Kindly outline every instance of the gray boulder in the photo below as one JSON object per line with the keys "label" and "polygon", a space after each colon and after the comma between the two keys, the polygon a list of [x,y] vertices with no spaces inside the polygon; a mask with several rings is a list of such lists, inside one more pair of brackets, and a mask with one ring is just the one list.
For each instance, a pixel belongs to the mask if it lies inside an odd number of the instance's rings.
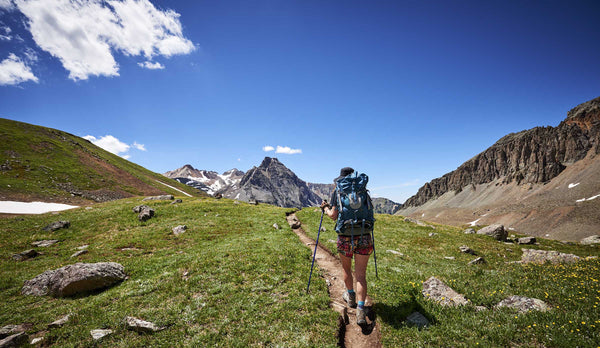
{"label": "gray boulder", "polygon": [[521,237],[523,238],[518,238],[517,241],[518,244],[528,245],[531,244],[535,244],[536,242],[536,238],[534,237]]}
{"label": "gray boulder", "polygon": [[468,264],[472,265],[475,264],[485,264],[486,262],[484,258],[483,257],[479,257],[469,262]]}
{"label": "gray boulder", "polygon": [[594,235],[585,238],[580,241],[580,244],[587,245],[600,244],[600,236],[596,235]]}
{"label": "gray boulder", "polygon": [[66,228],[70,227],[70,222],[68,221],[57,221],[50,224],[43,228],[44,231],[52,232],[62,228]]}
{"label": "gray boulder", "polygon": [[29,339],[28,335],[24,332],[21,332],[17,333],[0,340],[0,348],[16,347],[23,346],[28,344]]}
{"label": "gray boulder", "polygon": [[147,207],[141,210],[138,216],[138,220],[142,222],[144,222],[148,220],[154,216],[155,215],[155,211],[152,209]]}
{"label": "gray boulder", "polygon": [[39,241],[35,241],[31,243],[32,246],[39,247],[47,247],[56,243],[60,241],[58,240],[41,240]]}
{"label": "gray boulder", "polygon": [[478,231],[477,230],[477,234],[486,235],[490,236],[499,241],[506,241],[508,234],[509,233],[505,230],[503,225],[499,224],[494,224],[483,228]]}
{"label": "gray boulder", "polygon": [[149,206],[145,205],[139,205],[132,208],[132,209],[134,213],[138,213],[138,214],[142,212],[142,210],[147,209],[152,209]]}
{"label": "gray boulder", "polygon": [[185,225],[180,225],[173,228],[172,229],[173,234],[177,236],[178,235],[182,234],[187,230],[187,226]]}
{"label": "gray boulder", "polygon": [[176,204],[184,202],[180,199],[177,199],[172,202],[169,204]]}
{"label": "gray boulder", "polygon": [[465,245],[461,246],[460,245],[459,250],[463,253],[468,253],[466,254],[476,255],[475,251],[473,250],[469,247]]}
{"label": "gray boulder", "polygon": [[280,228],[278,224],[276,223],[275,222],[272,226],[274,229],[279,230]]}
{"label": "gray boulder", "polygon": [[465,229],[463,233],[466,234],[474,234],[477,232],[472,228],[468,228],[466,229]]}
{"label": "gray boulder", "polygon": [[125,323],[128,330],[130,330],[142,333],[147,333],[152,332],[159,331],[164,329],[164,327],[160,327],[151,322],[146,321],[133,317],[129,316],[125,318]]}
{"label": "gray boulder", "polygon": [[28,259],[33,258],[39,255],[39,253],[33,249],[31,249],[15,254],[12,255],[12,258],[17,261],[23,261]]}
{"label": "gray boulder", "polygon": [[406,321],[409,326],[415,326],[419,328],[423,328],[429,326],[430,323],[428,319],[420,313],[418,312],[414,312],[406,318]]}
{"label": "gray boulder", "polygon": [[468,304],[468,300],[462,295],[458,293],[454,290],[448,286],[442,281],[435,277],[431,277],[423,283],[422,293],[425,298],[433,300],[444,306],[457,306],[464,305]]}
{"label": "gray boulder", "polygon": [[75,258],[81,255],[89,253],[87,249],[82,249],[78,251],[71,255],[71,258]]}
{"label": "gray boulder", "polygon": [[562,253],[555,251],[551,251],[531,249],[523,249],[522,257],[520,263],[527,263],[531,262],[536,263],[543,263],[547,261],[554,263],[560,263],[564,262],[567,263],[576,262],[581,259],[578,255]]}
{"label": "gray boulder", "polygon": [[71,314],[68,314],[53,322],[49,324],[48,323],[48,328],[57,328],[61,327],[69,321]]}
{"label": "gray boulder", "polygon": [[521,296],[512,296],[503,300],[494,307],[499,308],[503,307],[514,308],[523,313],[527,312],[531,310],[545,311],[549,309],[548,305],[543,301],[538,299],[525,297]]}
{"label": "gray boulder", "polygon": [[158,196],[153,196],[144,198],[143,201],[158,200],[173,200],[174,198],[174,196],[172,195],[160,195]]}
{"label": "gray boulder", "polygon": [[10,324],[4,326],[0,328],[0,339],[2,339],[15,334],[22,332],[24,332],[29,329],[34,325],[30,324],[24,324],[16,325]]}
{"label": "gray boulder", "polygon": [[111,262],[102,262],[98,263],[77,263],[72,265],[68,265],[55,270],[50,270],[43,273],[30,280],[25,281],[21,291],[23,295],[43,296],[48,295],[55,297],[65,297],[100,289],[106,288],[124,280],[126,277],[123,266],[117,263]]}
{"label": "gray boulder", "polygon": [[112,334],[113,331],[110,329],[94,329],[96,330],[91,330],[90,333],[92,337],[94,340],[98,340],[108,335]]}

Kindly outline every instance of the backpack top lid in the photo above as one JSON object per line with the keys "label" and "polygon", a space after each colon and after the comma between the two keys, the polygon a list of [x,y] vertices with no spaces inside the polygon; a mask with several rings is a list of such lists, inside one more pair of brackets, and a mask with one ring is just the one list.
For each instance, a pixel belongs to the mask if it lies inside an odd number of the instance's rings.
{"label": "backpack top lid", "polygon": [[337,190],[341,193],[347,193],[365,191],[369,179],[367,175],[363,173],[359,174],[357,171],[352,174],[350,174],[342,178],[337,180],[336,185]]}

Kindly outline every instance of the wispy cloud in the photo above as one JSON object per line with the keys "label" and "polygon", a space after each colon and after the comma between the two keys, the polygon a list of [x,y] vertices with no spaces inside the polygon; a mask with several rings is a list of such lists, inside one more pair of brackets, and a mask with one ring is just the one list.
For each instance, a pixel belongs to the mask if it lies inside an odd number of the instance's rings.
{"label": "wispy cloud", "polygon": [[299,149],[292,149],[289,147],[285,146],[283,147],[278,145],[275,152],[277,153],[288,154],[301,154],[303,150]]}
{"label": "wispy cloud", "polygon": [[11,28],[6,26],[2,26],[1,28],[0,26],[0,40],[3,41],[8,41],[12,40],[12,36],[10,36],[11,31],[12,32]]}
{"label": "wispy cloud", "polygon": [[275,150],[275,148],[271,146],[264,146],[262,149],[263,151],[268,152]]}
{"label": "wispy cloud", "polygon": [[34,75],[30,68],[23,60],[11,52],[8,57],[1,62],[0,63],[0,85],[16,85],[28,81],[38,82],[38,78]]}
{"label": "wispy cloud", "polygon": [[136,142],[134,142],[132,146],[139,150],[143,151],[147,151],[144,144],[140,144]]}
{"label": "wispy cloud", "polygon": [[159,63],[150,63],[151,57],[160,56],[169,57],[174,55],[187,54],[195,50],[194,44],[183,35],[179,14],[172,10],[159,10],[148,0],[83,0],[79,1],[61,0],[19,0],[15,2],[0,0],[0,8],[7,10],[18,10],[24,14],[27,20],[27,28],[38,46],[60,60],[72,80],[85,80],[92,76],[119,76],[119,66],[113,53],[118,51],[128,56],[142,56],[149,60],[142,67],[158,69],[163,65]]}
{"label": "wispy cloud", "polygon": [[154,62],[146,61],[142,63],[138,63],[139,66],[147,69],[154,70],[161,70],[165,68],[165,66],[158,62]]}

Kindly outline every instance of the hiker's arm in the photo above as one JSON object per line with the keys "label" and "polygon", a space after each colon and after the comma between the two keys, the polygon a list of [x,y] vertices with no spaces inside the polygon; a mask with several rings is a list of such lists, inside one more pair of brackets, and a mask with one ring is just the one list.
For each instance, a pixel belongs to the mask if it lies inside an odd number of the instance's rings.
{"label": "hiker's arm", "polygon": [[334,207],[328,206],[324,208],[324,212],[333,220],[336,220],[338,216],[338,211],[337,207]]}

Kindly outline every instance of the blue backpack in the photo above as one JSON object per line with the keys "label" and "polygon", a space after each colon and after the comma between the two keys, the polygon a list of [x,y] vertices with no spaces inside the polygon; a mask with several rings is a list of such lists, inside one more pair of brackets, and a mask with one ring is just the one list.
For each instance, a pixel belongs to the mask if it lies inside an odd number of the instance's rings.
{"label": "blue backpack", "polygon": [[367,189],[368,177],[366,174],[360,174],[356,172],[340,179],[336,183],[336,191],[339,213],[335,229],[338,234],[354,236],[359,234],[370,233],[372,232],[375,220],[373,213],[373,205]]}

